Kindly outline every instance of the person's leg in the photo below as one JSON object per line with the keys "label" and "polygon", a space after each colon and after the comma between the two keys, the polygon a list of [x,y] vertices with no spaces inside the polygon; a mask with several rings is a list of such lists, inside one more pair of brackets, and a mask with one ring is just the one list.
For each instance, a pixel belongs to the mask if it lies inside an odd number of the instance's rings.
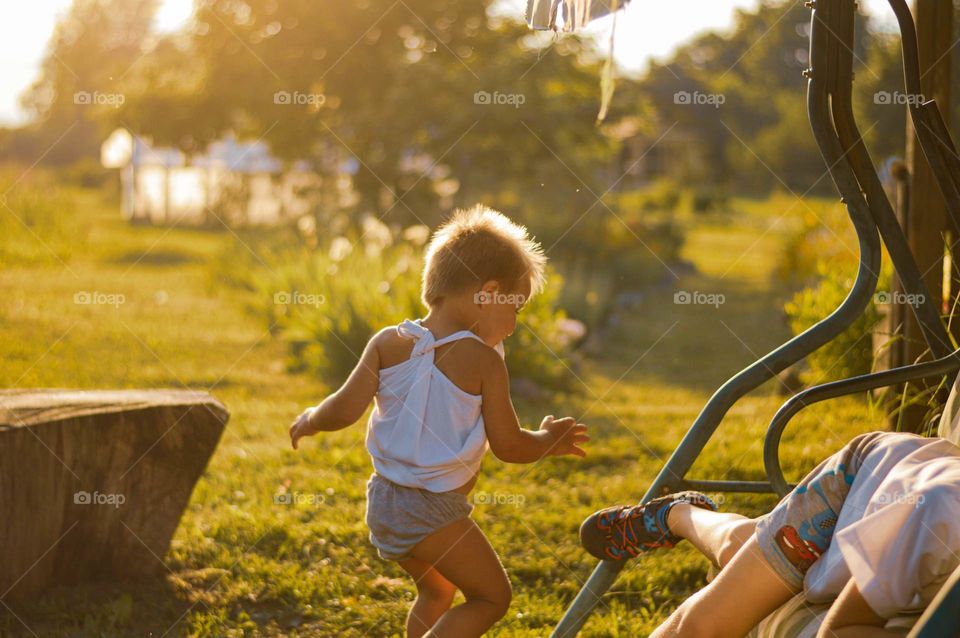
{"label": "person's leg", "polygon": [[827,615],[818,631],[817,638],[886,638],[903,634],[889,632],[884,629],[887,620],[876,613],[867,603],[860,591],[855,580],[851,578],[832,605]]}
{"label": "person's leg", "polygon": [[758,546],[756,536],[752,535],[714,581],[688,599],[659,627],[651,634],[649,638],[741,638],[768,615],[791,598],[800,589],[790,585],[773,570]]}
{"label": "person's leg", "polygon": [[610,560],[618,560],[656,549],[673,547],[676,543],[684,539],[690,540],[715,566],[721,568],[727,564],[754,531],[757,522],[738,514],[716,512],[716,506],[707,495],[696,492],[688,491],[664,496],[636,506],[616,506],[599,510],[586,519],[580,527],[581,544],[595,557]]}
{"label": "person's leg", "polygon": [[446,611],[424,636],[431,638],[462,638],[479,637],[495,623],[506,614],[512,595],[510,582],[497,555],[480,529],[470,518],[464,518],[443,528],[418,543],[411,552],[414,558],[432,565],[435,570],[464,594],[465,602]]}
{"label": "person's leg", "polygon": [[730,532],[736,538],[753,526],[753,532],[714,581],[682,604],[650,638],[678,637],[719,638],[743,636],[764,618],[802,589],[805,573],[820,557],[832,540],[837,517],[864,456],[878,437],[874,434],[856,437],[840,451],[828,458],[813,471],[766,516],[756,522],[744,523],[728,518],[726,531],[723,521],[714,515],[704,518],[697,512],[677,512],[676,530],[670,520],[671,532],[696,536],[707,552],[714,551],[723,560],[723,531]]}
{"label": "person's leg", "polygon": [[406,632],[407,638],[421,638],[451,606],[457,589],[455,585],[441,575],[433,566],[426,562],[415,558],[397,562],[398,564],[413,577],[417,588],[417,596],[408,614],[406,625]]}
{"label": "person's leg", "polygon": [[672,507],[667,517],[668,526],[673,533],[689,541],[717,567],[723,568],[747,541],[756,529],[756,520],[737,514],[711,511],[685,503],[679,503]]}

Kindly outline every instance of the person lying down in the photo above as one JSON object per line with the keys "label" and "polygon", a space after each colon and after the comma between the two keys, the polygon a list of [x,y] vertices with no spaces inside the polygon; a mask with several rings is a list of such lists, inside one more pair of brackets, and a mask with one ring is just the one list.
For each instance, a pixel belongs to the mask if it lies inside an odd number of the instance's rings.
{"label": "person lying down", "polygon": [[669,548],[686,538],[720,569],[719,576],[683,603],[650,637],[722,638],[744,636],[763,619],[802,590],[810,603],[832,603],[817,638],[877,637],[899,635],[883,628],[891,617],[923,611],[960,562],[960,448],[947,440],[902,433],[874,432],[858,436],[816,468],[768,514],[757,519],[718,511],[712,500],[699,492],[685,492],[662,497],[641,505],[605,508],[585,519],[580,530],[581,544],[593,555],[604,560],[622,560],[656,548]]}

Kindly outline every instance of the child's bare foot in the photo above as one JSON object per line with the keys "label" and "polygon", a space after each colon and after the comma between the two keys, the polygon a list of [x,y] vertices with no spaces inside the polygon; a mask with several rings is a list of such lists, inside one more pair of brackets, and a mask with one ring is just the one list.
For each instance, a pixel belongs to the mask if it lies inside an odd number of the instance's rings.
{"label": "child's bare foot", "polygon": [[703,493],[687,491],[656,498],[646,503],[633,506],[616,506],[600,510],[589,517],[582,523],[580,530],[581,545],[591,554],[602,560],[623,560],[657,548],[670,548],[682,539],[671,531],[667,523],[667,516],[674,505],[684,503],[714,511],[718,510],[716,504]]}

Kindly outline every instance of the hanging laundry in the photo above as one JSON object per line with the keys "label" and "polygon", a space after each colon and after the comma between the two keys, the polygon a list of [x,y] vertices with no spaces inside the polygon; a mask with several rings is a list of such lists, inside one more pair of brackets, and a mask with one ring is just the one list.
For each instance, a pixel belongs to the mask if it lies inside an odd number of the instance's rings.
{"label": "hanging laundry", "polygon": [[526,18],[529,26],[534,29],[545,30],[558,30],[557,23],[557,14],[562,6],[562,16],[563,30],[569,32],[578,30],[593,20],[610,14],[625,6],[630,0],[528,0]]}

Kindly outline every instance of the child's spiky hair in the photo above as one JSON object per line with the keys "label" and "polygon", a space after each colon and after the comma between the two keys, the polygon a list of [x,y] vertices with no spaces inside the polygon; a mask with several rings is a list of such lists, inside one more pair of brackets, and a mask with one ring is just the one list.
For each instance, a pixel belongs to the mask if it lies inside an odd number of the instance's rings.
{"label": "child's spiky hair", "polygon": [[436,306],[445,296],[477,288],[488,281],[496,281],[506,290],[514,290],[527,277],[531,283],[531,296],[542,290],[544,283],[544,271],[546,258],[539,244],[528,236],[526,228],[513,222],[504,215],[478,203],[473,208],[457,210],[434,234],[427,249],[422,286],[422,299],[428,307]]}

